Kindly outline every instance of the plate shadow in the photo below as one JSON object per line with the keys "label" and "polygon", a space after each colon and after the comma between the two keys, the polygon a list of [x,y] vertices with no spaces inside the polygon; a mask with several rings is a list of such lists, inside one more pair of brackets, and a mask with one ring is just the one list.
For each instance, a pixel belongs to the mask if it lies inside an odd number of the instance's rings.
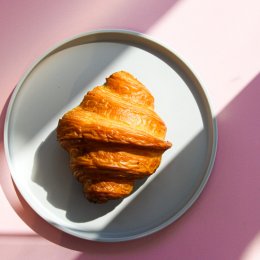
{"label": "plate shadow", "polygon": [[[96,204],[88,202],[83,193],[82,186],[73,176],[69,167],[69,156],[65,150],[63,150],[57,141],[56,134],[56,128],[49,135],[41,144],[38,148],[35,154],[31,180],[45,189],[47,193],[47,201],[55,207],[66,211],[66,217],[73,222],[80,223],[93,220],[102,216],[110,212],[122,202],[121,200],[110,201],[104,204]],[[147,180],[144,179],[137,182],[136,183],[133,193]]]}

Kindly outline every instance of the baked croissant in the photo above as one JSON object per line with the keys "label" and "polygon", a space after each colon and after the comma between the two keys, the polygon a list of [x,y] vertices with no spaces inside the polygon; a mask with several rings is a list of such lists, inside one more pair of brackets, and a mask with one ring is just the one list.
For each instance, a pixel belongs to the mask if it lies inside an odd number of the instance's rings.
{"label": "baked croissant", "polygon": [[124,71],[120,71],[113,74],[107,79],[104,85],[96,87],[87,93],[80,105],[66,113],[59,121],[57,129],[57,138],[62,147],[67,150],[70,156],[70,167],[74,175],[83,185],[84,192],[88,200],[92,202],[102,203],[112,199],[118,199],[126,197],[132,192],[135,180],[143,178],[150,175],[155,172],[160,163],[163,152],[171,147],[171,143],[164,140],[166,132],[166,127],[164,123],[154,111],[154,98],[142,83],[141,83],[130,74]]}

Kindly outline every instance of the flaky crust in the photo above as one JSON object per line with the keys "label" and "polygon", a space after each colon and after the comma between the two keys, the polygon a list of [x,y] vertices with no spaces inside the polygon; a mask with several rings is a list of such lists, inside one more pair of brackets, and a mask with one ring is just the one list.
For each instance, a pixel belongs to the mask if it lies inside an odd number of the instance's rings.
{"label": "flaky crust", "polygon": [[62,147],[68,151],[70,155],[70,166],[74,175],[83,185],[83,189],[86,196],[90,201],[95,202],[102,203],[112,199],[119,199],[127,196],[133,191],[134,180],[146,177],[155,172],[160,163],[163,152],[171,147],[171,143],[164,140],[166,132],[166,126],[159,116],[154,111],[154,98],[144,85],[127,72],[121,71],[113,74],[107,79],[104,85],[96,87],[87,93],[80,105],[66,113],[59,121],[57,129],[57,137]]}

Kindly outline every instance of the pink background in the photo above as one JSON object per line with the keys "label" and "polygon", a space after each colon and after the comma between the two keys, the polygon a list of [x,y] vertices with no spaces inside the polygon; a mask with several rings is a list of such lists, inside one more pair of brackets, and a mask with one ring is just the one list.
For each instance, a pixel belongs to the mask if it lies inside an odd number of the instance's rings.
{"label": "pink background", "polygon": [[[0,259],[63,259],[195,259],[241,259],[245,260],[260,259],[260,72],[260,0],[221,0],[217,1],[201,0],[131,0],[95,1],[77,0],[73,1],[63,0],[30,0],[16,1],[0,0],[0,69],[1,73],[0,82],[0,185]],[[10,96],[21,76],[33,61],[54,45],[67,38],[88,31],[106,28],[115,28],[135,30],[149,35],[171,47],[186,60],[203,81],[210,95],[218,122],[219,140],[217,156],[212,175],[200,198],[190,210],[178,221],[161,231],[148,237],[128,242],[108,244],[87,241],[76,238],[57,230],[37,216],[23,199],[13,184],[4,154],[3,141],[3,129],[6,110]]]}

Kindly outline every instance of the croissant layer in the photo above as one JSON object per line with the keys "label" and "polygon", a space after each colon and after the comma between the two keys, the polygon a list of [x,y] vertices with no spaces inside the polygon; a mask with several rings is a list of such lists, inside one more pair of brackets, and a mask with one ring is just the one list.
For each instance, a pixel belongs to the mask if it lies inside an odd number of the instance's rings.
{"label": "croissant layer", "polygon": [[68,151],[70,158],[70,166],[74,176],[83,184],[83,190],[88,200],[92,202],[103,203],[109,200],[123,198],[127,196],[132,192],[134,184],[134,180],[149,176],[154,173],[160,164],[163,152],[171,147],[171,143],[164,140],[166,133],[166,127],[163,121],[154,111],[154,98],[144,85],[127,72],[121,71],[113,74],[107,79],[104,85],[96,87],[85,95],[80,105],[67,112],[59,121],[57,129],[57,138],[63,148]]}

